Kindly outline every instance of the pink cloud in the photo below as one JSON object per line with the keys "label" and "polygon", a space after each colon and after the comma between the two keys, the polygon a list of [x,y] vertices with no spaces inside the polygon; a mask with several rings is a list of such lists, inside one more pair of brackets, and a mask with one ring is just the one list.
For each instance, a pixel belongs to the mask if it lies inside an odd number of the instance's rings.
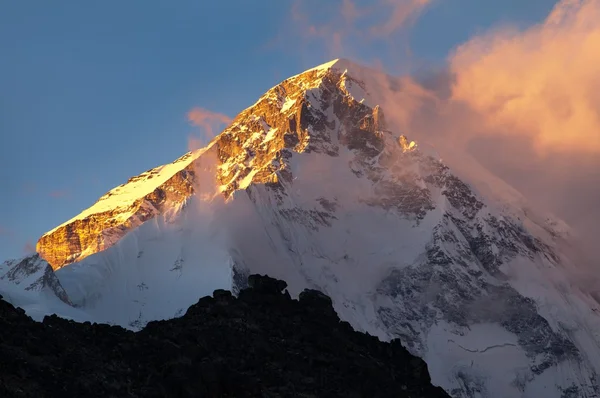
{"label": "pink cloud", "polygon": [[216,135],[215,130],[223,126],[231,123],[232,119],[228,116],[224,114],[211,111],[200,107],[196,107],[189,111],[187,115],[188,119],[192,124],[201,128],[205,136],[204,140],[191,137],[189,144],[191,150],[196,149],[204,145]]}
{"label": "pink cloud", "polygon": [[389,11],[389,16],[383,23],[375,25],[370,29],[370,33],[374,36],[379,36],[388,37],[411,23],[425,7],[431,3],[431,0],[384,0],[380,2],[380,7],[386,7]]}
{"label": "pink cloud", "polygon": [[188,120],[193,124],[206,130],[209,134],[214,136],[214,130],[215,126],[231,123],[232,119],[226,115],[198,107],[194,107],[188,114]]}
{"label": "pink cloud", "polygon": [[600,153],[600,76],[597,71],[600,60],[600,0],[564,0],[559,2],[545,21],[524,31],[506,27],[473,38],[459,47],[450,58],[450,66],[456,80],[452,88],[452,98],[467,104],[484,118],[487,126],[518,139],[532,139],[538,154],[546,154],[553,152],[573,152]]}
{"label": "pink cloud", "polygon": [[600,234],[600,213],[597,209],[600,201],[600,76],[597,71],[600,60],[600,0],[563,0],[558,2],[552,11],[543,22],[522,30],[509,26],[498,28],[472,38],[458,48],[449,58],[450,70],[453,79],[449,105],[456,109],[462,104],[467,115],[455,125],[464,127],[459,135],[462,141],[468,141],[483,164],[516,187],[537,207],[549,209],[567,220],[574,229],[577,243],[585,248],[593,276],[598,272],[597,238]]}

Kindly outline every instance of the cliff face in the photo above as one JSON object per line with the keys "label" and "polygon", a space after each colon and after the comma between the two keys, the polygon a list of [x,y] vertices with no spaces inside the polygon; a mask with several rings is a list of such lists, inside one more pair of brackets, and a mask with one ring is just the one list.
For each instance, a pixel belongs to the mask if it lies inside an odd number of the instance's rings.
{"label": "cliff face", "polygon": [[271,187],[280,186],[282,181],[290,183],[293,176],[290,160],[293,153],[318,153],[338,158],[342,149],[357,150],[359,157],[376,156],[383,149],[385,141],[383,134],[385,123],[382,110],[377,106],[370,107],[363,104],[359,98],[353,98],[347,88],[352,85],[363,89],[364,83],[355,80],[342,70],[325,68],[311,70],[286,80],[263,95],[258,102],[241,113],[234,121],[215,141],[220,166],[216,176],[225,196],[237,189],[245,189],[252,183],[266,184]]}
{"label": "cliff face", "polygon": [[183,317],[166,321],[152,322],[142,331],[135,333],[111,326],[68,321],[54,316],[46,317],[42,323],[34,322],[20,311],[0,299],[0,327],[2,331],[0,342],[0,395],[4,397],[44,397],[67,396],[106,397],[402,397],[424,398],[449,397],[441,388],[432,386],[426,363],[413,356],[396,340],[389,343],[382,343],[375,337],[353,331],[348,322],[341,322],[334,311],[330,297],[313,290],[305,290],[298,300],[292,300],[285,290],[286,282],[251,274],[249,280],[250,288],[241,291],[237,299],[228,291],[219,290],[190,307]]}

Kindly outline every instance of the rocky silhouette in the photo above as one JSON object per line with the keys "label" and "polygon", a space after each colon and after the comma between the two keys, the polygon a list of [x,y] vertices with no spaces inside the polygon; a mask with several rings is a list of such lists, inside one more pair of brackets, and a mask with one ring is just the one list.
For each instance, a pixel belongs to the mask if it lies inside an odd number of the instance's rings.
{"label": "rocky silhouette", "polygon": [[424,361],[411,355],[398,340],[382,343],[376,337],[354,331],[349,323],[340,321],[328,296],[316,290],[304,290],[296,301],[286,291],[287,283],[266,276],[249,275],[247,288],[240,291],[237,298],[226,290],[216,290],[211,297],[204,297],[188,309],[184,316],[164,321],[153,321],[137,333],[105,324],[76,323],[53,315],[45,318],[43,322],[35,322],[19,309],[0,299],[0,396],[7,397],[256,397],[449,397],[442,389],[431,384],[427,366]]}

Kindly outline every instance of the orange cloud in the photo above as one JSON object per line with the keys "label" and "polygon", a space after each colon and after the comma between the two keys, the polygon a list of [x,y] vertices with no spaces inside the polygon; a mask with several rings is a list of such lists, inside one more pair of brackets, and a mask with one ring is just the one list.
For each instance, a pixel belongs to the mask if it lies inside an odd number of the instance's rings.
{"label": "orange cloud", "polygon": [[472,39],[460,46],[450,58],[450,68],[456,79],[452,89],[452,99],[466,103],[483,117],[487,127],[519,139],[532,139],[538,154],[543,155],[552,152],[579,152],[600,153],[600,75],[597,70],[600,63],[600,0],[561,0],[545,21],[524,31],[508,28],[496,30]]}
{"label": "orange cloud", "polygon": [[[214,130],[221,126],[231,124],[232,119],[226,115],[208,110],[200,107],[196,107],[187,113],[188,120],[194,125],[199,127],[203,130],[207,140],[211,139],[216,135]],[[190,143],[191,147],[196,145]]]}

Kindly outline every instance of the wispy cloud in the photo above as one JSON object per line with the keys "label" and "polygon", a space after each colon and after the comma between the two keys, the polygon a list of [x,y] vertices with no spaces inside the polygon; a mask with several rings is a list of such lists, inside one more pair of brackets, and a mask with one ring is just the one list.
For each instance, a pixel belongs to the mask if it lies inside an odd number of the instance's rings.
{"label": "wispy cloud", "polygon": [[221,128],[231,123],[232,119],[228,116],[224,114],[211,111],[200,107],[196,107],[188,112],[187,116],[188,120],[194,125],[201,128],[202,132],[204,135],[203,139],[191,138],[189,144],[191,150],[204,146],[210,140],[215,137],[217,129]]}
{"label": "wispy cloud", "polygon": [[[303,51],[315,51],[315,46],[324,52],[328,58],[345,57],[362,58],[363,52],[375,41],[384,40],[391,41],[400,33],[412,25],[418,15],[430,4],[432,0],[378,0],[367,3],[355,0],[343,0],[324,4],[309,0],[295,0],[291,8],[291,20],[294,32],[286,32],[286,35],[292,34],[300,38]],[[281,43],[289,43],[289,40],[280,40]],[[329,18],[322,17],[328,14]]]}
{"label": "wispy cloud", "polygon": [[380,5],[388,9],[387,10],[389,17],[382,22],[382,24],[378,24],[370,28],[371,35],[377,37],[388,37],[413,22],[418,15],[425,7],[431,3],[431,0],[383,0]]}
{"label": "wispy cloud", "polygon": [[200,107],[196,107],[188,112],[188,120],[193,124],[203,129],[211,136],[215,136],[214,130],[220,126],[231,123],[232,119],[228,116],[224,114],[216,112],[211,111]]}

